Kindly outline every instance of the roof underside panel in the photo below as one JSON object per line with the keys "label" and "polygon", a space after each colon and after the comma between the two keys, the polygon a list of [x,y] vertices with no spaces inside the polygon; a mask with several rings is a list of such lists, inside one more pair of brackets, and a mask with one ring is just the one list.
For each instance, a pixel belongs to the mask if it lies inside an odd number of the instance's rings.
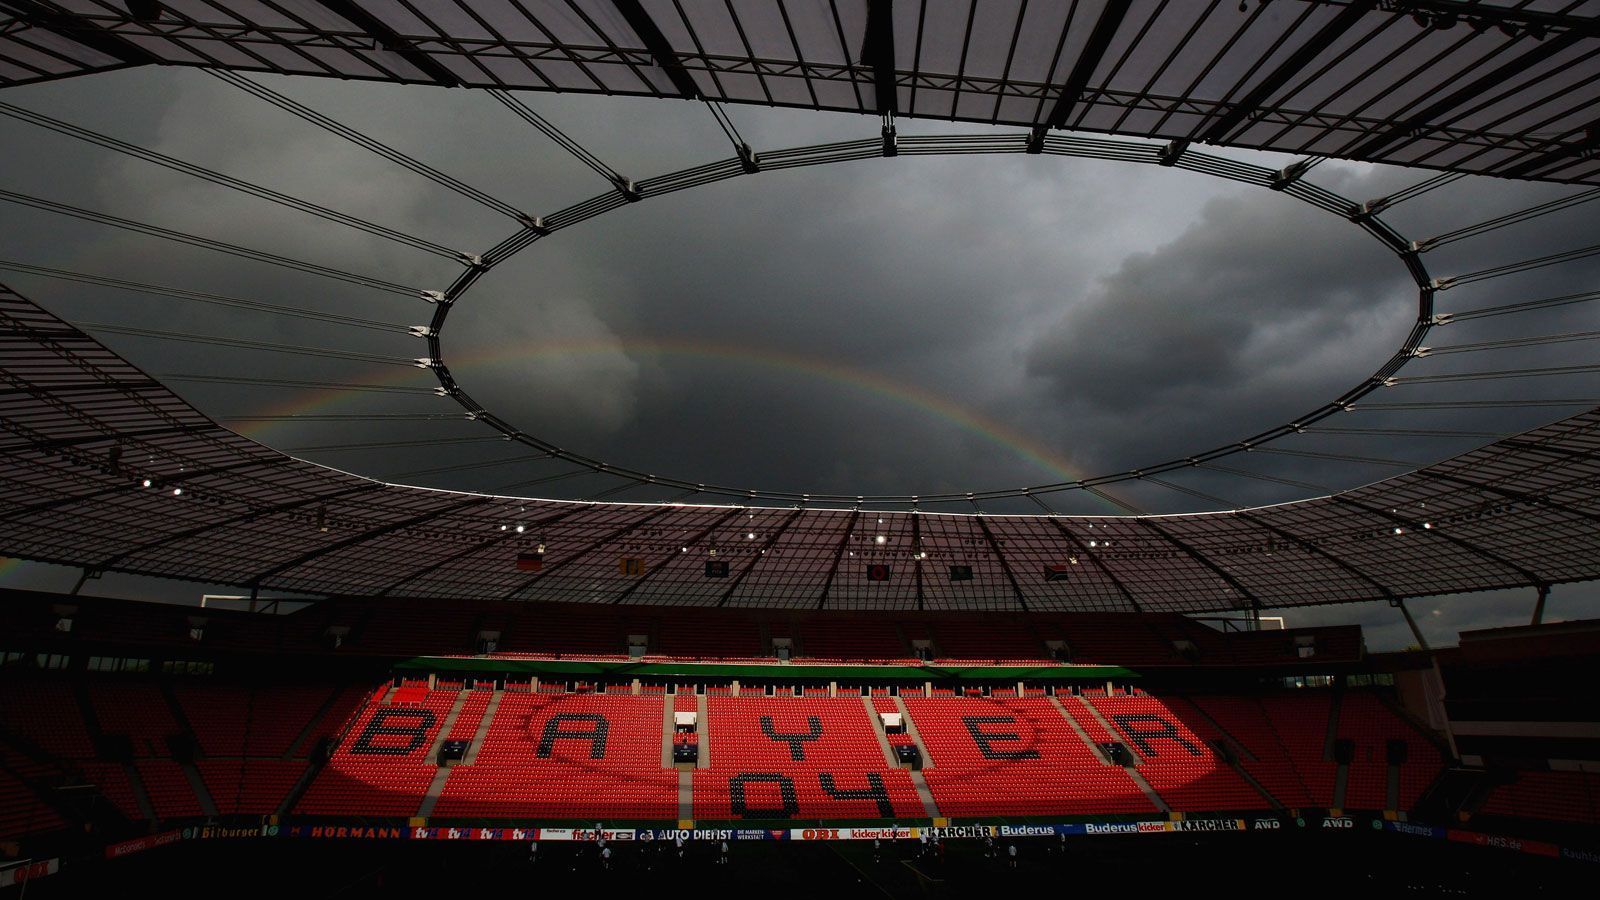
{"label": "roof underside panel", "polygon": [[1004,516],[529,500],[387,485],[293,459],[224,429],[84,334],[7,289],[0,292],[0,554],[82,567],[317,594],[809,609],[960,609],[1202,612],[1386,599],[1600,578],[1600,408],[1429,467],[1339,495],[1260,509],[1155,517]]}
{"label": "roof underside panel", "polygon": [[1600,98],[1600,8],[1595,4],[1356,3],[1345,0],[1282,0],[1260,3],[1077,0],[1073,3],[1023,3],[1018,0],[916,0],[872,5],[889,23],[869,29],[869,0],[469,0],[424,5],[391,0],[171,0],[157,19],[136,20],[122,3],[97,0],[0,0],[0,87],[140,65],[218,66],[243,71],[461,86],[701,99],[878,114],[878,78],[891,79],[897,115],[1081,130],[1369,160],[1514,177],[1597,183],[1595,101]]}

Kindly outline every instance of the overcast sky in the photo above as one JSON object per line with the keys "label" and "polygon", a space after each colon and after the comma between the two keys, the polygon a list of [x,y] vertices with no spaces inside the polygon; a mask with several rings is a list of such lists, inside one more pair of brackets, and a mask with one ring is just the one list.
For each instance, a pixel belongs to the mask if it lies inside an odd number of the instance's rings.
{"label": "overcast sky", "polygon": [[[1417,319],[1417,293],[1397,257],[1350,223],[1282,194],[1174,169],[1090,160],[1012,155],[862,161],[745,177],[632,205],[542,240],[483,279],[454,309],[443,339],[445,360],[468,393],[527,432],[604,461],[693,481],[811,493],[921,494],[1041,485],[1146,466],[1239,440],[1308,412],[1365,379],[1395,351]],[[479,252],[513,232],[514,222],[196,71],[144,69],[8,90],[1,99],[463,251]],[[427,289],[443,289],[459,265],[0,117],[0,187]],[[607,190],[605,181],[480,92],[262,77],[262,82],[532,214],[546,214]],[[3,258],[406,325],[428,321],[427,303],[0,203]],[[309,459],[387,480],[541,496],[584,497],[615,483],[578,477],[517,489],[563,470],[496,441],[366,453],[302,448],[420,437],[492,437],[483,426],[465,422],[303,422],[231,422],[241,432]],[[347,350],[401,359],[424,355],[424,342],[399,334],[247,312],[0,271],[0,278],[66,319]],[[622,174],[640,180],[731,154],[708,109],[691,102],[529,95],[526,102]],[[106,344],[157,376],[228,375],[425,388],[437,383],[421,369],[101,334]],[[172,382],[172,387],[213,417],[460,412],[450,400],[420,395]],[[1576,191],[1565,187],[1465,178],[1385,215],[1404,236],[1421,239]],[[1600,242],[1590,205],[1427,253],[1429,271],[1445,277]],[[1223,503],[1145,483],[1117,489],[1119,499],[1145,512],[1176,512],[1302,499],[1316,490],[1191,470],[1171,479]],[[877,118],[736,107],[728,113],[756,151],[877,136]],[[1600,267],[1585,261],[1441,292],[1439,310],[1464,310],[1595,289]],[[1349,413],[1328,424],[1515,433],[1580,410],[1576,407],[1412,414]],[[1426,464],[1470,449],[1483,438],[1304,435],[1283,447]],[[1433,346],[1594,329],[1590,303],[1437,328],[1423,343]],[[1390,388],[1378,400],[1599,397],[1600,384],[1588,376]],[[1403,374],[1438,374],[1592,362],[1593,345],[1582,342],[1416,360]],[[1337,490],[1401,472],[1380,464],[1255,454],[1237,467]],[[1437,640],[1453,640],[1453,628],[1525,620],[1532,595],[1466,597],[1418,607]],[[1387,195],[1431,173],[1326,161],[1309,179],[1356,201]],[[1408,644],[1392,611],[1341,608],[1290,612],[1290,623],[1365,620],[1374,647]],[[1593,590],[1564,587],[1552,601],[1552,616],[1594,615]],[[1106,514],[1119,509],[1080,491],[1051,496],[1058,512]],[[52,586],[72,574],[13,566],[6,583]],[[902,121],[902,133],[987,133],[986,128]],[[1229,156],[1277,168],[1291,159],[1236,151]],[[425,469],[505,462],[427,475]]]}

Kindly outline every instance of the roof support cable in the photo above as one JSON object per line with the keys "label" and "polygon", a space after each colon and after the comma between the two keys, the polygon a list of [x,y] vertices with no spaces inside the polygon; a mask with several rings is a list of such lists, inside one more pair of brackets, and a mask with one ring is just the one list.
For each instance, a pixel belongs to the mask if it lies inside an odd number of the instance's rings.
{"label": "roof support cable", "polygon": [[1442,429],[1388,428],[1349,428],[1308,426],[1303,429],[1303,433],[1310,433],[1353,436],[1398,436],[1454,438],[1477,438],[1498,440],[1513,436],[1509,433],[1504,433]]}
{"label": "roof support cable", "polygon": [[297,355],[302,355],[417,368],[418,363],[414,360],[326,348],[282,344],[125,326],[103,323],[77,322],[76,327],[92,331],[130,336]]}
{"label": "roof support cable", "polygon": [[1598,244],[1536,258],[1489,268],[1458,276],[1434,279],[1430,286],[1438,292],[1460,285],[1538,269],[1561,264],[1593,256],[1600,255],[1600,244]]}
{"label": "roof support cable", "polygon": [[149,236],[223,253],[377,290],[386,291],[410,297],[421,296],[422,291],[392,282],[182,232],[15,192],[0,190],[0,200]]}
{"label": "roof support cable", "polygon": [[516,490],[539,485],[551,483],[583,475],[592,474],[586,468],[544,476],[501,485],[495,488],[491,492],[497,494],[502,494],[508,491]]}
{"label": "roof support cable", "polygon": [[137,292],[168,299],[176,299],[249,310],[340,325],[405,334],[411,333],[409,326],[356,317],[280,305],[206,292],[194,291],[144,283],[62,269],[30,265],[0,258],[0,270]]}
{"label": "roof support cable", "polygon": [[619,173],[520,100],[502,89],[492,88],[486,92],[518,117],[544,135],[615,186],[618,191],[631,202],[642,199],[635,183]]}
{"label": "roof support cable", "polygon": [[1500,305],[1465,311],[1436,314],[1433,319],[1433,325],[1446,325],[1461,321],[1519,313],[1532,310],[1557,307],[1600,300],[1600,290]]}
{"label": "roof support cable", "polygon": [[526,225],[533,221],[533,217],[487,193],[471,186],[362,133],[235,72],[212,68],[200,70],[219,79],[307,122],[372,152],[439,185]]}
{"label": "roof support cable", "polygon": [[1105,491],[1079,481],[1083,489],[1105,501],[1124,510],[1131,515],[1142,516],[1147,514],[1144,510]]}
{"label": "roof support cable", "polygon": [[432,447],[437,445],[450,444],[504,442],[506,438],[499,436],[475,436],[426,440],[377,441],[314,445],[286,448],[282,452],[290,454],[305,453],[338,452],[417,447]]}
{"label": "roof support cable", "polygon": [[1194,466],[1235,476],[1284,485],[1315,492],[1320,495],[1330,495],[1335,493],[1335,489],[1328,486],[1309,482],[1240,469],[1211,462],[1200,462],[1196,461]]}
{"label": "roof support cable", "polygon": [[1413,252],[1425,252],[1456,241],[1493,232],[1497,230],[1600,199],[1600,188],[1594,188],[1467,226],[1424,240],[1411,241],[1410,247]]}
{"label": "roof support cable", "polygon": [[1424,464],[1420,463],[1348,454],[1327,453],[1318,451],[1293,450],[1271,447],[1259,446],[1251,448],[1253,452],[1311,458],[1332,461],[1392,466],[1407,469],[1419,468]]}
{"label": "roof support cable", "polygon": [[704,104],[711,112],[719,127],[732,144],[739,159],[741,167],[748,175],[760,172],[760,160],[739,132],[727,112],[720,104],[709,99],[704,99]]}
{"label": "roof support cable", "polygon": [[596,501],[648,484],[648,482],[629,480],[625,480],[622,484],[606,489],[588,496],[582,499],[588,501]]}
{"label": "roof support cable", "polygon": [[1586,341],[1600,339],[1600,331],[1575,331],[1492,341],[1487,341],[1429,347],[1417,347],[1412,355],[1419,358],[1445,354],[1514,348]]}
{"label": "roof support cable", "polygon": [[464,416],[457,414],[410,413],[370,413],[368,414],[292,414],[272,415],[268,414],[222,415],[214,417],[220,421],[266,423],[289,422],[299,423],[314,422],[318,423],[337,422],[410,422],[433,421],[462,421]]}
{"label": "roof support cable", "polygon": [[385,476],[385,480],[392,481],[396,479],[409,479],[456,472],[469,471],[537,461],[550,458],[552,454],[543,454],[509,459],[471,462],[402,472],[389,476]]}
{"label": "roof support cable", "polygon": [[1394,193],[1367,201],[1352,211],[1350,218],[1357,221],[1374,216],[1398,204],[1421,196],[1431,191],[1449,184],[1463,177],[1465,173],[1442,173]]}
{"label": "roof support cable", "polygon": [[1238,504],[1218,496],[1187,487],[1150,475],[1141,475],[1140,480],[1149,482],[1165,488],[1216,504],[1226,508],[1233,509],[1238,508]]}
{"label": "roof support cable", "polygon": [[157,376],[165,382],[206,383],[303,389],[405,394],[414,395],[440,396],[440,389],[425,387],[412,387],[392,385],[265,378],[242,376],[230,376],[199,374],[164,373]]}
{"label": "roof support cable", "polygon": [[[1510,379],[1514,378],[1554,376],[1589,373],[1600,371],[1600,364],[1500,370],[1493,371],[1411,376],[1397,376],[1386,379],[1385,386],[1396,386],[1408,384],[1437,383],[1446,383]],[[1367,408],[1378,408],[1378,404],[1366,404]]]}
{"label": "roof support cable", "polygon": [[1059,515],[1059,512],[1049,505],[1035,493],[1030,492],[1023,495],[1038,506],[1048,515],[1054,516]]}
{"label": "roof support cable", "polygon": [[96,132],[8,103],[0,102],[0,114],[109,150],[203,180],[209,183],[262,199],[416,249],[461,262],[469,261],[470,255],[422,238],[411,235],[280,192]]}
{"label": "roof support cable", "polygon": [[1404,411],[1518,408],[1545,407],[1579,407],[1592,408],[1600,405],[1600,397],[1585,398],[1568,398],[1432,401],[1377,403],[1363,403],[1350,406],[1350,410]]}

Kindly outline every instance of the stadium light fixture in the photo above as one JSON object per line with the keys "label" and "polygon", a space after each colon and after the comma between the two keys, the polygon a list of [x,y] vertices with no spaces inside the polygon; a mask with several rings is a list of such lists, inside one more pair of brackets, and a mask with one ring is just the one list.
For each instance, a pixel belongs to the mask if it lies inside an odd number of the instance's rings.
{"label": "stadium light fixture", "polygon": [[525,526],[521,524],[518,524],[515,529],[517,533],[521,534],[525,532]]}
{"label": "stadium light fixture", "polygon": [[887,539],[885,535],[880,534],[875,536],[875,543],[881,545],[886,543]]}
{"label": "stadium light fixture", "polygon": [[180,487],[175,487],[171,493],[175,496],[181,496],[184,490]]}
{"label": "stadium light fixture", "polygon": [[142,480],[142,487],[147,488],[152,487],[153,483],[151,479],[147,478]]}

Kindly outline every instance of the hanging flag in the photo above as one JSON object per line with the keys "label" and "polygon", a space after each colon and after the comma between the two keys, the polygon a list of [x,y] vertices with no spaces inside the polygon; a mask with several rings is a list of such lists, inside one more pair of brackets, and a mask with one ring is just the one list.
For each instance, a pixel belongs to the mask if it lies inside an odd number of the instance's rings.
{"label": "hanging flag", "polygon": [[516,566],[519,571],[534,572],[542,571],[543,558],[542,554],[527,552],[522,552],[517,555],[516,562]]}
{"label": "hanging flag", "polygon": [[872,564],[867,567],[867,580],[872,581],[886,581],[890,580],[891,570],[890,566],[883,564]]}
{"label": "hanging flag", "polygon": [[1049,581],[1062,580],[1070,578],[1071,566],[1064,564],[1051,564],[1044,566],[1043,573],[1045,580]]}
{"label": "hanging flag", "polygon": [[642,559],[636,558],[621,558],[619,561],[619,569],[621,574],[627,576],[641,576],[644,572],[644,568]]}
{"label": "hanging flag", "polygon": [[969,581],[974,579],[973,568],[971,565],[957,565],[953,564],[949,566],[949,581],[953,582],[960,581]]}
{"label": "hanging flag", "polygon": [[705,563],[705,577],[710,578],[724,578],[728,577],[729,571],[729,563],[725,560],[707,560]]}

